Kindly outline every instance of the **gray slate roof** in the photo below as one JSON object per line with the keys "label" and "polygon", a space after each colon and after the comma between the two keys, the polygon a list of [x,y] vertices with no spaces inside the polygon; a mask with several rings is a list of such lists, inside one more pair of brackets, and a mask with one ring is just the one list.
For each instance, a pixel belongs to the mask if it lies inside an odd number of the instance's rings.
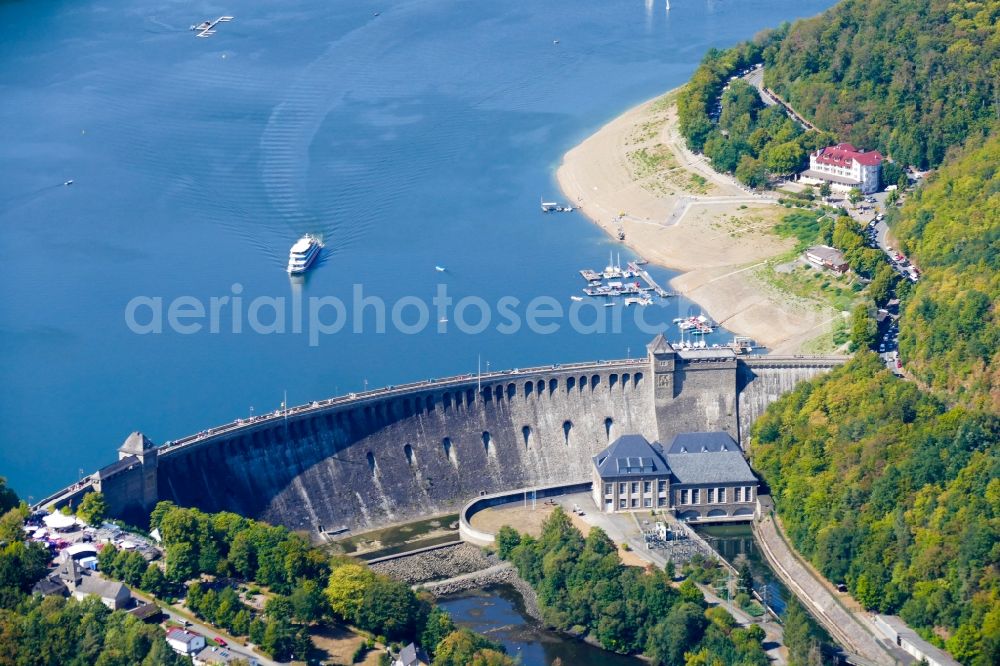
{"label": "gray slate roof", "polygon": [[736,441],[727,432],[693,432],[675,435],[665,453],[670,454],[686,452],[691,453],[701,452],[736,451],[742,451]]}
{"label": "gray slate roof", "polygon": [[666,460],[678,484],[693,484],[758,483],[743,455],[738,449],[725,451],[666,454]]}
{"label": "gray slate roof", "polygon": [[154,448],[156,445],[143,434],[141,432],[135,431],[129,435],[119,450],[127,453],[139,454],[149,449]]}
{"label": "gray slate roof", "polygon": [[669,473],[667,464],[657,443],[650,444],[642,435],[633,434],[623,436],[619,438],[592,459],[601,478],[659,475],[665,475]]}
{"label": "gray slate roof", "polygon": [[76,590],[85,595],[93,594],[103,599],[111,599],[121,601],[127,600],[131,595],[127,587],[123,583],[102,579],[92,575],[84,575]]}

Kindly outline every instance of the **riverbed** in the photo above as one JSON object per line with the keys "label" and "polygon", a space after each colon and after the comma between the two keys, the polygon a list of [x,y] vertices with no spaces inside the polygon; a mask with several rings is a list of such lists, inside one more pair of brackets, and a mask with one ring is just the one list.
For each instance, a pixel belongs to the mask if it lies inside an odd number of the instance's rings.
{"label": "riverbed", "polygon": [[646,663],[639,659],[609,652],[575,639],[542,628],[528,618],[524,611],[520,596],[515,590],[506,586],[496,586],[464,593],[439,600],[439,605],[448,611],[458,625],[469,628],[503,644],[509,655],[520,658],[523,666],[549,666],[558,657],[565,666],[639,666]]}

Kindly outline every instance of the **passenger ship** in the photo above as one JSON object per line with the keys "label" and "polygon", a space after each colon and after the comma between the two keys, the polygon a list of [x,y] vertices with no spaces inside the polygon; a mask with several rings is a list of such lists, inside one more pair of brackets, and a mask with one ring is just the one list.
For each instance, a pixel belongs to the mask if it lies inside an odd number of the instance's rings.
{"label": "passenger ship", "polygon": [[308,234],[301,237],[292,247],[290,251],[288,267],[287,272],[292,275],[305,273],[309,268],[319,254],[322,244],[319,238]]}

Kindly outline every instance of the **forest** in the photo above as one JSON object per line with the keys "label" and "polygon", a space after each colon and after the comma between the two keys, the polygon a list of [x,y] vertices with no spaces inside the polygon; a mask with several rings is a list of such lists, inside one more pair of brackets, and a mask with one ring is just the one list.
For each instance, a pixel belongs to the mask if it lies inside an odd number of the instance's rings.
{"label": "forest", "polygon": [[760,627],[739,628],[731,616],[721,607],[707,608],[701,592],[689,578],[675,589],[668,575],[659,569],[646,570],[622,565],[616,546],[600,528],[592,528],[585,539],[559,506],[546,518],[539,538],[521,534],[507,525],[497,533],[498,556],[513,562],[521,576],[535,588],[544,620],[555,628],[581,635],[590,635],[606,649],[622,653],[642,653],[655,665],[678,666],[715,663],[765,666],[769,663],[761,644],[765,634]]}
{"label": "forest", "polygon": [[[1000,140],[998,126],[1000,42],[998,2],[846,0],[819,16],[763,34],[730,50],[709,52],[677,102],[681,127],[691,149],[705,151],[717,168],[755,186],[784,170],[772,149],[793,141],[788,157],[800,156],[819,131],[804,131],[773,118],[747,83],[731,77],[762,61],[765,83],[834,140],[880,150],[900,164],[936,169],[914,190],[902,208],[890,207],[886,217],[901,249],[923,273],[916,286],[899,280],[858,243],[857,232],[845,223],[830,225],[804,214],[783,223],[793,235],[816,235],[844,250],[853,270],[872,279],[868,289],[875,305],[894,292],[902,299],[899,350],[907,380],[892,376],[878,357],[866,352],[828,376],[804,384],[772,405],[754,427],[752,462],[770,486],[780,515],[796,547],[833,581],[844,582],[866,608],[899,614],[923,635],[966,664],[1000,664],[1000,454],[997,449],[1000,396],[1000,332],[996,311],[1000,296]],[[854,346],[861,350],[874,339],[869,306],[860,306],[851,319]],[[884,165],[883,182],[896,180],[898,166]]]}
{"label": "forest", "polygon": [[[1000,17],[1000,2],[947,3],[934,0],[906,0],[902,2],[845,0],[819,16],[758,34],[754,39],[725,50],[711,49],[678,97],[679,128],[689,147],[708,156],[716,170],[733,174],[748,187],[763,187],[770,177],[794,173],[808,166],[808,152],[843,140],[868,149],[877,149],[890,158],[882,178],[884,185],[898,182],[898,165],[911,165],[921,169],[938,167],[952,149],[964,144],[968,137],[986,137],[996,119],[1000,95],[1000,34],[994,29]],[[807,130],[787,116],[779,106],[765,106],[755,88],[736,76],[760,62],[764,67],[764,83],[819,129]]]}
{"label": "forest", "polygon": [[903,312],[907,325],[900,330],[900,352],[907,360],[907,368],[924,383],[974,407],[1000,411],[1000,323],[996,309],[1000,298],[1000,130],[984,142],[972,141],[970,148],[931,176],[926,186],[917,189],[907,206],[889,218],[905,252],[915,258],[926,277],[915,286]]}
{"label": "forest", "polygon": [[[948,161],[911,195],[904,208],[890,211],[888,218],[904,252],[922,269],[923,279],[901,291],[900,354],[914,382],[891,376],[879,358],[866,352],[828,376],[804,384],[772,405],[753,428],[752,463],[769,485],[781,518],[795,546],[833,582],[845,582],[855,598],[867,608],[897,614],[929,640],[945,648],[963,664],[1000,664],[1000,422],[998,418],[1000,362],[996,306],[1000,293],[997,255],[1000,229],[1000,134],[994,133],[985,141],[972,140],[966,150],[952,151]],[[841,229],[833,244],[850,246],[850,229]]]}
{"label": "forest", "polygon": [[762,33],[752,40],[726,50],[713,49],[708,52],[691,79],[677,97],[679,127],[690,148],[709,157],[715,170],[734,174],[742,182],[750,187],[761,188],[767,185],[769,176],[795,173],[808,164],[808,153],[832,142],[833,136],[822,132],[807,131],[789,117],[780,106],[765,106],[755,88],[736,76],[762,60],[765,53],[781,40],[788,29],[787,24],[779,29]]}
{"label": "forest", "polygon": [[898,614],[929,639],[944,645],[963,664],[997,664],[1000,652],[1000,454],[996,448],[1000,427],[996,415],[951,406],[911,382],[895,378],[876,355],[864,351],[843,367],[818,380],[805,383],[773,404],[753,428],[751,462],[769,485],[785,528],[797,549],[833,582],[845,582],[856,600],[869,609]]}
{"label": "forest", "polygon": [[[332,558],[287,530],[229,513],[210,514],[161,501],[151,514],[151,528],[159,528],[166,552],[164,564],[149,563],[136,551],[119,550],[109,543],[97,556],[102,574],[155,597],[160,603],[173,604],[180,598],[195,615],[237,637],[244,637],[276,660],[315,658],[309,629],[315,624],[333,621],[349,625],[385,645],[417,641],[433,658],[433,666],[513,666],[514,662],[495,641],[457,627],[426,591],[415,592],[407,585],[370,571],[365,564],[341,557]],[[166,644],[162,628],[146,624],[123,611],[111,611],[97,599],[78,600],[30,595],[32,585],[48,571],[49,551],[36,542],[27,542],[22,527],[29,508],[0,480],[0,540],[4,544],[0,552],[0,666],[30,664],[124,666],[170,666],[191,662],[176,655]],[[259,610],[247,602],[250,595],[264,594],[263,608]],[[100,494],[94,493],[88,511],[101,504]]]}
{"label": "forest", "polygon": [[939,166],[952,148],[963,145],[969,137],[984,137],[997,117],[1000,52],[1000,33],[995,29],[1000,18],[1000,4],[995,0],[955,2],[936,0],[844,0],[819,16],[794,23],[782,39],[770,42],[763,50],[766,84],[818,127],[858,146],[879,150],[898,162],[924,169]]}

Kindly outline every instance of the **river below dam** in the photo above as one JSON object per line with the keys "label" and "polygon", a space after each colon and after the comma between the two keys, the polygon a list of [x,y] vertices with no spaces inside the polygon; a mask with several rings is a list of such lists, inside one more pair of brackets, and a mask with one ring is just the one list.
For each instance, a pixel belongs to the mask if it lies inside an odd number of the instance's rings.
{"label": "river below dam", "polygon": [[[6,287],[0,299],[0,384],[0,472],[23,497],[36,499],[116,459],[114,451],[134,429],[160,444],[235,419],[309,401],[379,386],[470,372],[642,355],[657,328],[701,310],[683,297],[645,308],[571,302],[584,286],[579,269],[600,269],[623,248],[576,212],[542,214],[539,199],[560,199],[553,174],[564,153],[617,114],[686,81],[708,48],[729,46],[761,29],[826,9],[834,0],[696,0],[668,4],[659,0],[509,0],[487,3],[464,0],[311,0],[175,3],[147,0],[80,3],[43,1],[0,3],[4,37],[0,42],[0,276]],[[305,232],[322,235],[326,249],[306,279],[290,280],[285,270],[290,245]],[[223,15],[235,16],[202,39],[190,27]],[[527,324],[530,308],[563,314]],[[673,273],[651,267],[652,276],[665,286]],[[504,303],[521,324],[506,327]],[[722,344],[730,335],[722,329],[706,340]],[[452,303],[439,314],[436,296]],[[580,304],[577,320],[565,312]]]}
{"label": "river below dam", "polygon": [[779,616],[784,614],[786,605],[791,593],[773,572],[755,541],[750,525],[747,523],[737,524],[698,525],[693,527],[710,545],[715,550],[729,562],[734,563],[741,554],[747,558],[754,580],[754,589]]}
{"label": "river below dam", "polygon": [[[457,624],[486,635],[504,645],[509,654],[520,657],[524,666],[549,666],[558,656],[565,665],[594,666],[638,666],[644,662],[637,658],[614,654],[562,634],[544,629],[525,614],[520,594],[511,587],[501,585],[472,590],[438,600],[440,605],[450,613]],[[696,528],[712,547],[731,563],[741,554],[747,557],[754,579],[754,588],[779,615],[783,615],[790,593],[772,571],[756,545],[749,524],[703,525]]]}
{"label": "river below dam", "polygon": [[473,590],[439,600],[439,605],[450,613],[457,625],[474,630],[502,644],[510,655],[519,659],[522,666],[550,666],[555,659],[559,658],[565,666],[640,666],[646,662],[637,658],[619,655],[540,627],[524,613],[523,603],[518,592],[509,586],[493,586],[483,589]]}

